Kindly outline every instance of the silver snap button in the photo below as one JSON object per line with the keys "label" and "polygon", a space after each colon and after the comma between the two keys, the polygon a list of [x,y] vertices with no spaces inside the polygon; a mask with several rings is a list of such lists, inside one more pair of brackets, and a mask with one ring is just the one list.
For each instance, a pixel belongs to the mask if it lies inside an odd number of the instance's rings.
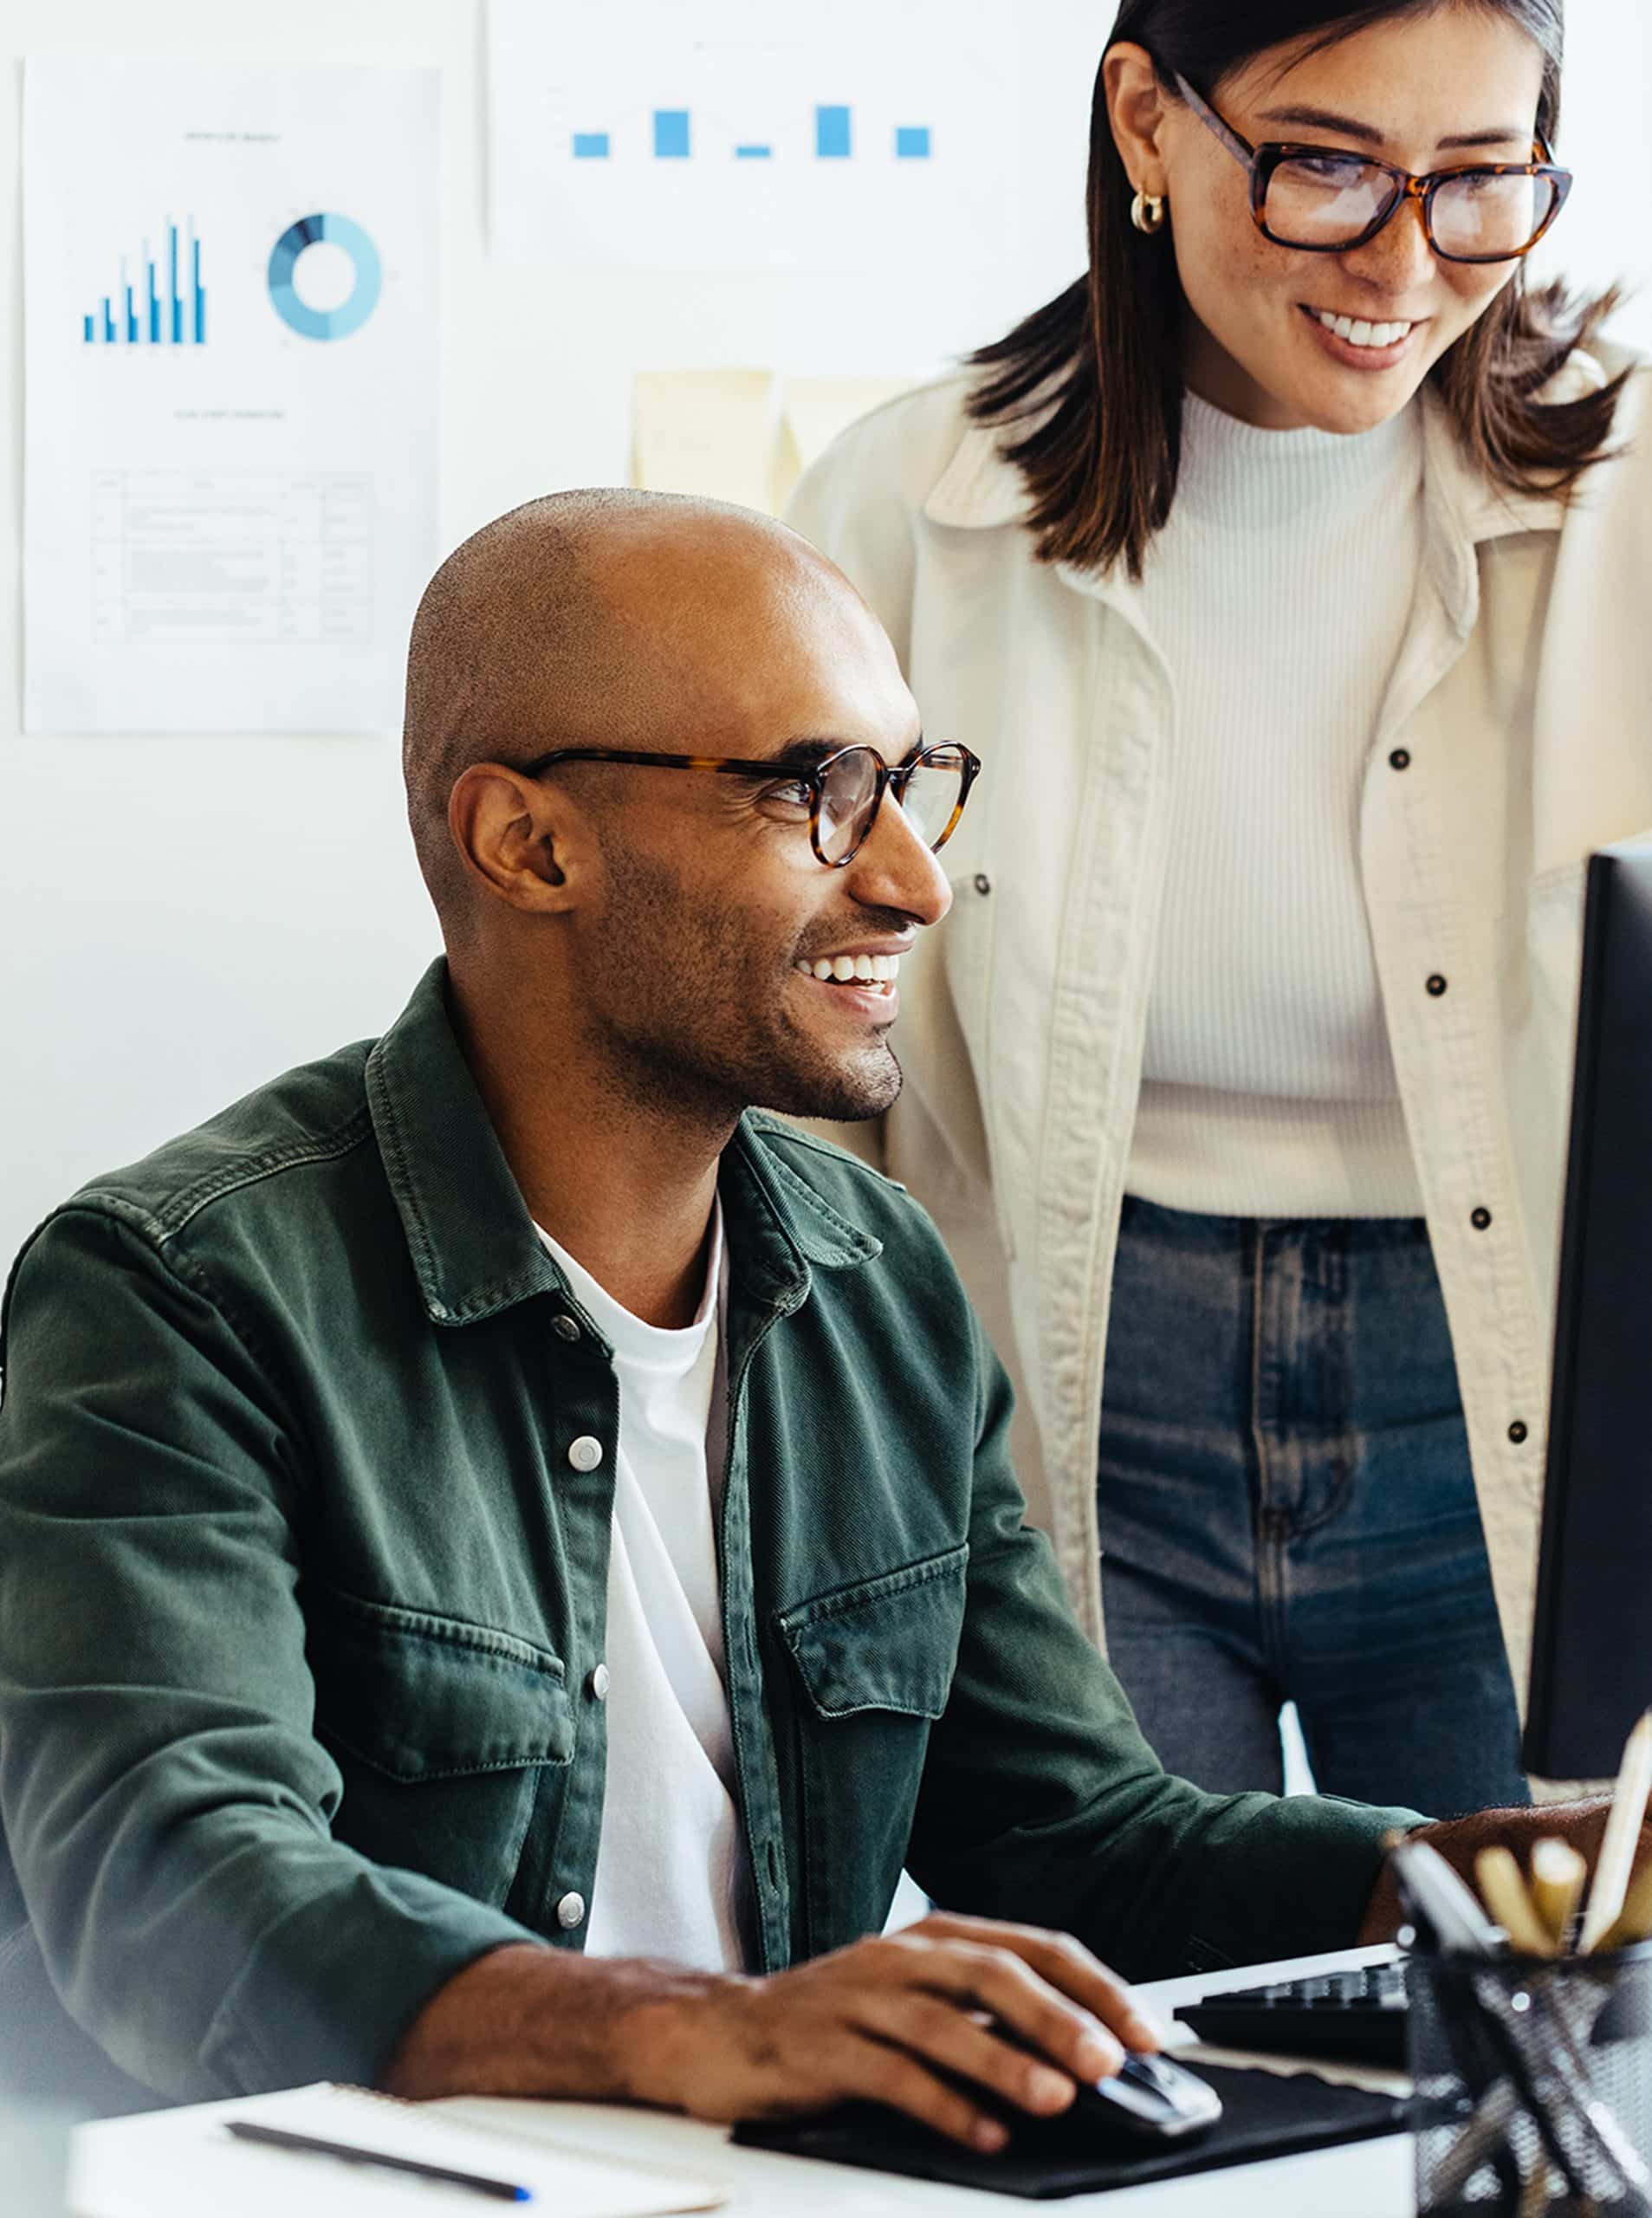
{"label": "silver snap button", "polygon": [[572,1467],[582,1472],[594,1470],[603,1460],[602,1443],[592,1436],[580,1436],[571,1443],[567,1449],[567,1461]]}
{"label": "silver snap button", "polygon": [[555,1915],[558,1925],[566,1930],[570,1930],[581,1924],[586,1914],[586,1904],[583,1897],[576,1891],[569,1891],[558,1901],[555,1909]]}
{"label": "silver snap button", "polygon": [[610,1674],[606,1664],[599,1663],[591,1671],[588,1680],[589,1690],[593,1699],[600,1702],[606,1699],[611,1685]]}
{"label": "silver snap button", "polygon": [[564,1313],[557,1313],[551,1320],[553,1332],[563,1340],[570,1343],[577,1341],[580,1336],[580,1327],[574,1318]]}

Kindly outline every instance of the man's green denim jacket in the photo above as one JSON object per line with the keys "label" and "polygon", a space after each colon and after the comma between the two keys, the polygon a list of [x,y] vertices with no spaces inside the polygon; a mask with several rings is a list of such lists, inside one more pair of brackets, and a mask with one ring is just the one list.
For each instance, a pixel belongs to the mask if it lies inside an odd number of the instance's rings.
{"label": "man's green denim jacket", "polygon": [[[537,1236],[455,1039],[438,963],[389,1034],[292,1073],[57,1210],[23,1253],[7,1293],[0,1455],[0,1995],[32,2012],[30,2046],[61,2004],[128,2075],[167,2096],[195,2099],[324,2079],[371,2081],[424,2000],[480,1952],[527,1937],[578,1949],[556,1905],[592,1893],[605,1793],[605,1716],[592,1672],[602,1657],[618,1395],[609,1353]],[[1162,1771],[1111,1674],[1071,1618],[1047,1543],[1029,1527],[1006,1447],[1011,1396],[930,1222],[903,1190],[813,1137],[751,1114],[729,1145],[720,1174],[729,1245],[729,1446],[719,1522],[728,1687],[763,1968],[778,1968],[880,1928],[904,1865],[944,1905],[1070,1929],[1132,1977],[1351,1942],[1396,1813],[1330,1800],[1210,1796]],[[582,1435],[604,1449],[589,1471],[569,1459]]]}

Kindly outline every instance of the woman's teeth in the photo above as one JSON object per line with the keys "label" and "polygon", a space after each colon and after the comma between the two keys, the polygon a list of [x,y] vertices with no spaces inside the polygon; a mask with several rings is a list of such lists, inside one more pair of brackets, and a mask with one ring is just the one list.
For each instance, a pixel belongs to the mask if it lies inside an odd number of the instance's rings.
{"label": "woman's teeth", "polygon": [[1355,320],[1322,311],[1312,311],[1322,326],[1345,341],[1357,347],[1381,348],[1396,344],[1415,328],[1411,322],[1374,322],[1365,320]]}
{"label": "woman's teeth", "polygon": [[810,962],[800,960],[794,966],[800,974],[823,981],[843,983],[893,983],[898,976],[900,957],[893,956],[845,955]]}

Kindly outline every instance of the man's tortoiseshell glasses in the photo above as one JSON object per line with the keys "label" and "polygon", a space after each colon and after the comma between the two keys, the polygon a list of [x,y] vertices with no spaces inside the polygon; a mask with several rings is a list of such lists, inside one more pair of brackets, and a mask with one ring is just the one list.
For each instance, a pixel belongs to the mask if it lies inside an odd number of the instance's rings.
{"label": "man's tortoiseshell glasses", "polygon": [[839,869],[851,862],[870,833],[886,792],[891,794],[917,834],[933,851],[941,848],[955,829],[981,764],[969,749],[950,742],[918,749],[904,762],[891,766],[873,747],[858,743],[828,753],[811,767],[792,767],[783,759],[708,756],[591,748],[558,749],[520,767],[520,775],[536,778],[562,762],[596,762],[720,774],[768,782],[779,801],[792,794],[798,808],[807,807],[812,849],[821,865]]}

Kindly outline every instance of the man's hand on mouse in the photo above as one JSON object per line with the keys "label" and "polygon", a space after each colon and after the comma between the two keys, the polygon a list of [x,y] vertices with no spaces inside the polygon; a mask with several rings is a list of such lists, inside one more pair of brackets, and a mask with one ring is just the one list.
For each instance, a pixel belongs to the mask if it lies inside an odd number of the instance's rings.
{"label": "man's hand on mouse", "polygon": [[1156,2051],[1163,2031],[1135,2001],[1128,1986],[1073,1938],[1032,1927],[938,1913],[895,1934],[864,1940],[797,1968],[761,1978],[719,1980],[663,2006],[659,2018],[645,2009],[634,2028],[650,2053],[637,2059],[636,2096],[717,2121],[806,2114],[850,2098],[871,2098],[904,2111],[968,2146],[997,2150],[1009,2137],[997,2111],[1007,2107],[1047,2117],[1070,2106],[1079,2082],[1115,2073],[1127,2049]]}

